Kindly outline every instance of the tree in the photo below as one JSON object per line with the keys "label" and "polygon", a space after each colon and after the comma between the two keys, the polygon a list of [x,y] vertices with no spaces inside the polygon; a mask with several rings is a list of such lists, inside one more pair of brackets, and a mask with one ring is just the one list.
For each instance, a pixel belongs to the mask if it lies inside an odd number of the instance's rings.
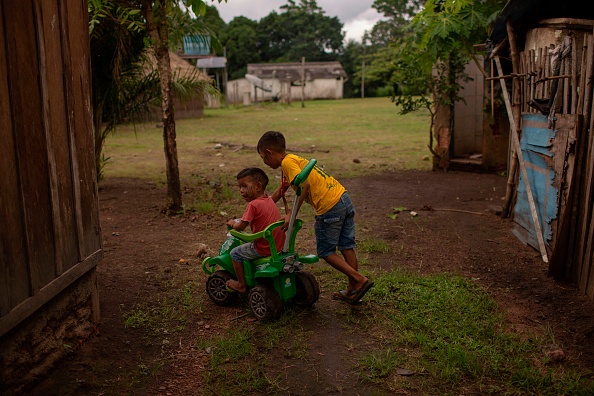
{"label": "tree", "polygon": [[[396,82],[411,87],[411,81],[423,88],[430,86],[438,92],[437,98],[447,105],[451,105],[457,98],[459,86],[456,82],[465,78],[464,66],[470,58],[476,59],[473,45],[485,42],[489,34],[489,27],[504,4],[504,0],[492,0],[477,2],[470,0],[428,0],[424,8],[414,18],[410,27],[411,34],[407,38],[404,45],[400,45],[398,53],[403,61],[399,61],[401,79],[396,73]],[[410,68],[424,71],[429,83],[424,83],[418,78],[411,80],[406,76],[411,75]],[[438,68],[437,76],[430,77],[431,70],[437,65],[446,65]],[[403,100],[414,101],[409,95]],[[420,91],[414,88],[411,92]],[[443,71],[447,76],[441,75]]]}
{"label": "tree", "polygon": [[288,0],[287,4],[280,8],[285,11],[278,15],[275,11],[260,20],[257,31],[260,48],[261,60],[271,62],[291,62],[300,61],[302,57],[306,57],[309,61],[323,61],[336,60],[342,51],[344,35],[342,31],[343,25],[337,17],[329,17],[325,15],[323,10],[317,6],[316,0],[301,0],[297,5],[294,0]]}
{"label": "tree", "polygon": [[257,29],[258,23],[242,16],[232,19],[220,36],[221,45],[226,48],[227,60],[227,66],[232,79],[243,78],[247,71],[247,63],[257,63],[261,61],[259,50],[259,43],[257,33]]}
{"label": "tree", "polygon": [[[91,40],[91,58],[93,93],[93,107],[95,130],[95,154],[98,178],[102,176],[102,168],[106,160],[102,154],[103,144],[107,135],[120,123],[134,120],[146,113],[160,100],[163,113],[164,137],[164,147],[166,156],[168,209],[173,212],[182,208],[175,136],[175,125],[173,107],[173,93],[183,98],[207,92],[219,93],[212,85],[199,78],[199,73],[180,75],[172,73],[169,58],[169,43],[176,47],[188,32],[210,33],[207,27],[203,26],[190,15],[190,7],[199,15],[204,13],[206,6],[202,0],[170,1],[141,1],[140,5],[134,0],[89,0],[89,20]],[[151,44],[157,63],[157,70],[151,69],[146,50],[147,41]]]}
{"label": "tree", "polygon": [[360,96],[360,80],[353,80],[352,76],[354,76],[360,68],[361,62],[361,58],[363,54],[363,45],[353,40],[349,40],[346,45],[342,54],[339,59],[340,62],[346,74],[351,77],[346,80],[343,87],[343,93],[345,97],[356,97]]}
{"label": "tree", "polygon": [[[167,207],[170,212],[176,212],[182,209],[182,197],[178,163],[176,140],[176,130],[173,104],[172,75],[169,53],[170,41],[170,19],[177,18],[178,26],[188,29],[196,28],[196,33],[202,33],[200,26],[184,23],[190,19],[190,10],[201,17],[206,11],[206,4],[201,0],[140,0],[141,10],[146,22],[146,30],[157,62],[160,81],[164,147],[166,162],[167,188]],[[186,33],[185,29],[177,29],[178,37],[172,44],[178,46],[182,38]]]}
{"label": "tree", "polygon": [[130,117],[134,117],[135,111],[149,104],[154,96],[150,95],[151,91],[148,87],[153,76],[143,76],[139,66],[142,62],[144,49],[144,22],[138,10],[130,7],[124,2],[97,0],[90,0],[88,4],[89,12],[91,59],[92,94],[93,117],[95,136],[95,160],[98,180],[102,178],[104,166],[107,160],[102,154],[103,145],[107,136],[114,130],[117,125]]}

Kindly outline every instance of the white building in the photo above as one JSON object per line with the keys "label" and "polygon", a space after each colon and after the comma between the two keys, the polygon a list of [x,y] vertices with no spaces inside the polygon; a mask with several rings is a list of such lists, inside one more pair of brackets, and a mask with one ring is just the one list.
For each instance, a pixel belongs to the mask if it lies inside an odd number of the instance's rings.
{"label": "white building", "polygon": [[[347,75],[339,62],[306,62],[302,63],[282,63],[248,64],[247,73],[263,80],[264,84],[273,87],[269,93],[261,89],[256,89],[254,85],[245,78],[229,81],[227,85],[227,99],[229,103],[238,103],[249,104],[253,101],[277,100],[286,103],[303,100],[322,99],[343,99],[343,85]],[[301,84],[304,79],[305,85]]]}

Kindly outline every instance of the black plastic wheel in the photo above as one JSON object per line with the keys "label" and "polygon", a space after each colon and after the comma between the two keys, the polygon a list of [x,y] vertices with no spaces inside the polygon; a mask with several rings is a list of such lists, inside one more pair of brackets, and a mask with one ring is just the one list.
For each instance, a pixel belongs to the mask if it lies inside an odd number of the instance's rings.
{"label": "black plastic wheel", "polygon": [[251,290],[249,296],[249,305],[257,319],[264,321],[271,321],[279,318],[282,312],[282,302],[280,297],[272,285],[258,285]]}
{"label": "black plastic wheel", "polygon": [[237,300],[237,293],[233,293],[226,289],[226,281],[235,278],[228,271],[222,270],[218,270],[209,276],[206,282],[206,290],[208,295],[216,304],[226,306],[224,305],[229,305]]}
{"label": "black plastic wheel", "polygon": [[320,294],[319,284],[313,274],[305,271],[300,271],[295,274],[296,292],[293,302],[296,306],[304,308],[309,307],[316,303],[318,301]]}

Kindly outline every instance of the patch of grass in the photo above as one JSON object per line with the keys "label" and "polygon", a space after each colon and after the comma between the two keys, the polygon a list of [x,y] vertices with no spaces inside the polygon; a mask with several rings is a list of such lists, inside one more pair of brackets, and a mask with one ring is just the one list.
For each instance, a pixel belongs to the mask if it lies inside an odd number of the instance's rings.
{"label": "patch of grass", "polygon": [[358,242],[358,250],[367,253],[386,253],[390,251],[390,245],[382,239],[372,236],[370,236]]}
{"label": "patch of grass", "polygon": [[195,309],[197,304],[194,295],[196,288],[196,282],[190,281],[185,284],[171,296],[164,296],[156,303],[149,301],[137,305],[124,314],[124,322],[126,327],[135,328],[145,328],[149,331],[156,333],[167,334],[183,331],[187,320],[187,312]]}
{"label": "patch of grass", "polygon": [[373,382],[377,382],[386,377],[403,363],[403,359],[402,355],[393,351],[389,348],[386,349],[373,351],[361,360],[360,365],[364,368],[363,375],[365,378]]}
{"label": "patch of grass", "polygon": [[284,391],[277,366],[270,356],[281,356],[297,359],[305,359],[309,348],[307,341],[310,333],[294,327],[303,311],[289,309],[276,322],[264,323],[259,322],[253,325],[246,323],[238,323],[233,327],[228,329],[225,333],[211,339],[201,339],[196,341],[196,347],[207,352],[210,356],[208,365],[210,369],[205,374],[204,394],[230,395],[235,394],[274,394],[279,391]]}
{"label": "patch of grass", "polygon": [[366,297],[374,303],[376,320],[389,325],[386,341],[391,343],[402,357],[393,359],[383,350],[373,351],[359,361],[361,365],[370,369],[369,379],[373,381],[395,375],[394,370],[396,366],[408,360],[407,355],[414,356],[415,371],[427,374],[419,380],[425,389],[439,389],[445,392],[456,392],[459,386],[472,384],[478,393],[555,395],[562,394],[593,394],[594,385],[570,369],[546,365],[546,357],[542,351],[549,340],[534,335],[528,339],[506,332],[504,319],[494,300],[477,286],[460,277],[444,274],[429,276],[422,276],[400,272],[392,272],[376,277],[374,290]]}
{"label": "patch of grass", "polygon": [[238,329],[229,329],[224,336],[213,340],[203,341],[199,341],[197,347],[205,350],[211,354],[210,363],[211,368],[215,369],[223,363],[231,361],[237,361],[254,354],[256,350],[253,344],[253,333],[247,328],[242,328]]}
{"label": "patch of grass", "polygon": [[[299,151],[295,153],[308,158],[314,158],[331,174],[339,179],[403,169],[431,170],[431,162],[421,159],[429,153],[427,147],[427,133],[430,123],[429,114],[423,111],[402,116],[389,98],[368,98],[320,101],[306,101],[305,108],[263,103],[258,110],[251,108],[206,109],[203,118],[176,120],[178,158],[182,185],[188,185],[191,174],[214,178],[225,177],[231,181],[242,168],[257,166],[263,168],[268,174],[271,181],[269,191],[278,185],[277,177],[280,173],[263,165],[261,159],[253,148],[262,134],[268,130],[279,130],[286,136],[288,151],[311,149],[313,145],[318,150],[311,153]],[[105,142],[104,154],[111,159],[104,171],[105,177],[134,177],[151,179],[159,184],[165,183],[166,178],[164,166],[162,132],[154,123],[120,126]],[[215,143],[241,143],[247,147],[238,151],[236,147],[224,146],[220,149],[215,149]]]}

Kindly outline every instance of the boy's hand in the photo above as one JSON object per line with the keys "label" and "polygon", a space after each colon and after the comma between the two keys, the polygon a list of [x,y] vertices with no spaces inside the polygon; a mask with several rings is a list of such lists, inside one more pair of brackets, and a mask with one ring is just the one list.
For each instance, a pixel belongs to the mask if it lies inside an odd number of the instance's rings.
{"label": "boy's hand", "polygon": [[287,231],[289,226],[291,216],[290,212],[289,214],[286,214],[283,219],[284,221],[284,225],[280,228],[285,232]]}

